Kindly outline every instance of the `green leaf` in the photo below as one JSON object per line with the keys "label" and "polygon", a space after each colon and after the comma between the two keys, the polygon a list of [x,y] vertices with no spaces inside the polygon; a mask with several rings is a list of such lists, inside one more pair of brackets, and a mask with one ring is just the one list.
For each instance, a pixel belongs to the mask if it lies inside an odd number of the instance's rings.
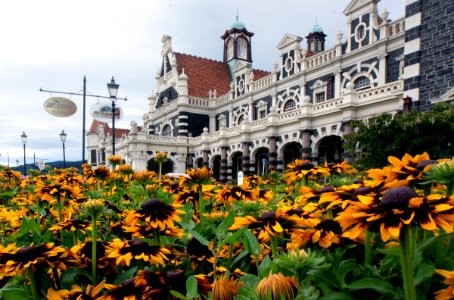
{"label": "green leaf", "polygon": [[366,289],[370,289],[378,292],[384,294],[395,294],[394,287],[389,283],[385,281],[378,278],[365,278],[356,281],[348,285],[347,289],[354,291]]}
{"label": "green leaf", "polygon": [[261,247],[259,242],[253,233],[248,230],[244,232],[244,234],[246,238],[246,242],[249,250],[252,255],[258,256],[262,251]]}
{"label": "green leaf", "polygon": [[187,298],[182,294],[174,290],[171,290],[170,293],[174,296],[179,299],[183,299],[183,300]]}
{"label": "green leaf", "polygon": [[348,273],[357,271],[358,273],[362,270],[362,266],[357,263],[356,260],[350,259],[351,260],[346,260],[341,262],[337,271],[336,274],[337,279],[341,287],[342,288],[343,288],[347,287],[346,278]]}
{"label": "green leaf", "polygon": [[1,299],[8,300],[18,300],[22,299],[27,300],[25,299],[30,299],[30,295],[26,292],[24,288],[19,287],[10,285],[5,285],[0,291],[0,295]]}
{"label": "green leaf", "polygon": [[191,275],[192,276],[189,276],[186,282],[186,291],[187,289],[186,299],[189,299],[200,298],[200,296],[198,293],[198,287],[197,280],[195,276]]}
{"label": "green leaf", "polygon": [[128,269],[124,272],[117,276],[118,277],[114,280],[113,284],[120,285],[126,280],[134,277],[135,272],[136,272],[138,267],[137,266],[129,269]]}
{"label": "green leaf", "polygon": [[86,271],[80,268],[70,268],[70,269],[64,272],[61,277],[61,281],[64,283],[67,283],[72,284],[76,282],[76,277],[79,276],[84,276],[90,280],[91,282],[91,275]]}
{"label": "green leaf", "polygon": [[210,242],[200,234],[194,230],[192,229],[187,229],[188,233],[189,233],[195,238],[203,245],[208,246]]}
{"label": "green leaf", "polygon": [[216,234],[219,240],[222,240],[225,235],[227,234],[228,228],[232,225],[233,225],[236,212],[233,209],[228,215],[227,217],[223,219],[223,220],[218,226],[216,230]]}
{"label": "green leaf", "polygon": [[431,278],[435,272],[435,269],[433,265],[425,264],[426,263],[422,263],[417,266],[414,278],[414,282],[415,286],[419,285],[421,283],[426,279]]}
{"label": "green leaf", "polygon": [[240,261],[249,254],[249,251],[247,250],[243,250],[240,254],[236,256],[232,263],[232,266],[239,262]]}
{"label": "green leaf", "polygon": [[266,255],[258,267],[258,273],[261,278],[266,277],[268,274],[271,268],[271,257],[270,259],[269,255]]}
{"label": "green leaf", "polygon": [[226,244],[235,244],[233,243],[238,242],[239,239],[244,232],[248,229],[247,226],[243,226],[240,230],[236,231],[235,233],[231,235],[226,239],[222,241],[219,247],[221,247]]}
{"label": "green leaf", "polygon": [[351,295],[339,292],[333,292],[335,293],[331,293],[328,295],[324,296],[318,299],[321,300],[351,300],[355,298],[351,296]]}

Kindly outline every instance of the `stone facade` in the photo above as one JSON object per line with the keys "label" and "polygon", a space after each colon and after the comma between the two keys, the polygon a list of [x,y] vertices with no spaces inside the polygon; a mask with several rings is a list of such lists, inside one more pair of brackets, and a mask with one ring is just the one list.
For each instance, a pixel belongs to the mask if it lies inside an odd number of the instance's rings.
{"label": "stone facade", "polygon": [[[318,24],[307,36],[307,48],[302,47],[303,37],[287,34],[276,44],[281,56],[269,60],[278,62],[270,72],[253,69],[251,48],[254,33],[248,31],[245,25],[237,20],[222,36],[224,50],[222,60],[217,61],[172,51],[172,37],[164,35],[162,39],[162,64],[156,75],[157,92],[149,98],[149,109],[144,115],[141,130],[127,132],[117,139],[116,151],[135,169],[145,169],[148,161],[159,151],[167,151],[175,172],[184,172],[186,168],[205,166],[213,168],[215,178],[219,180],[235,179],[237,172],[241,170],[246,174],[267,174],[271,171],[283,171],[286,165],[297,158],[310,159],[317,163],[343,160],[349,155],[342,150],[342,136],[352,131],[350,121],[365,120],[382,113],[398,113],[408,108],[427,110],[434,101],[453,101],[453,5],[452,1],[432,0],[428,1],[406,0],[406,16],[393,21],[388,19],[388,12],[378,10],[378,0],[352,0],[344,11],[347,21],[346,36],[338,32],[336,45],[328,50],[325,46],[325,34]],[[112,152],[109,137],[102,134],[93,125],[88,137],[88,153],[92,156],[103,152],[104,157]],[[104,163],[88,158],[90,162]]]}

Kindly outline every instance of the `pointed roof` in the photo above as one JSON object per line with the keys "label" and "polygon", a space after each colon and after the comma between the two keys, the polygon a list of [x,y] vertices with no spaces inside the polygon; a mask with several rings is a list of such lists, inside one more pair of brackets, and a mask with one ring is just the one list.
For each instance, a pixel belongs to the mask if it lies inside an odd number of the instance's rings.
{"label": "pointed roof", "polygon": [[289,45],[295,42],[299,43],[304,39],[301,37],[286,33],[284,36],[281,40],[277,46],[278,49],[280,49],[284,48]]}
{"label": "pointed roof", "polygon": [[[98,129],[102,124],[104,131],[104,136],[111,135],[112,130],[107,122],[102,122],[95,119],[94,119],[92,123],[88,132],[89,133],[98,133]],[[117,128],[115,128],[115,138],[118,139],[122,137],[124,134],[128,135],[130,131],[129,129]],[[141,131],[142,127],[138,127],[138,131]]]}
{"label": "pointed roof", "polygon": [[356,10],[364,6],[375,2],[376,3],[380,1],[381,0],[352,0],[344,10],[342,14],[347,15]]}

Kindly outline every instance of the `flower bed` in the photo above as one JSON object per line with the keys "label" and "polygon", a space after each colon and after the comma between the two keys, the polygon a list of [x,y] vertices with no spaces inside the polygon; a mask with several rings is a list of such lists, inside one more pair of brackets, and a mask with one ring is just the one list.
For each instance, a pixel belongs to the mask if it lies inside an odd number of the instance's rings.
{"label": "flower bed", "polygon": [[196,299],[408,299],[451,299],[454,295],[454,242],[452,236],[454,221],[454,160],[431,160],[426,153],[414,156],[406,155],[401,159],[389,157],[389,166],[360,173],[346,163],[315,166],[309,161],[295,160],[284,174],[272,173],[267,179],[248,175],[241,186],[215,182],[208,168],[188,170],[187,175],[177,178],[146,171],[133,171],[129,165],[119,164],[121,157],[114,157],[113,171],[103,166],[93,169],[86,164],[81,175],[74,169],[55,169],[47,174],[35,173],[21,180],[20,173],[6,167],[0,167],[0,283],[0,299]]}

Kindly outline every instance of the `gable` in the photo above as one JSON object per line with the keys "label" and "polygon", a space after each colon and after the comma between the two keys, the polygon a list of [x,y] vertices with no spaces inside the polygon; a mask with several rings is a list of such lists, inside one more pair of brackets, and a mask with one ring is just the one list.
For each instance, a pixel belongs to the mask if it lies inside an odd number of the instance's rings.
{"label": "gable", "polygon": [[349,5],[343,10],[344,15],[348,15],[357,10],[369,4],[375,3],[379,1],[380,0],[354,0],[349,3]]}
{"label": "gable", "polygon": [[289,34],[285,34],[285,35],[276,47],[280,50],[285,48],[291,45],[296,43],[299,44],[301,43],[302,39],[301,37]]}

